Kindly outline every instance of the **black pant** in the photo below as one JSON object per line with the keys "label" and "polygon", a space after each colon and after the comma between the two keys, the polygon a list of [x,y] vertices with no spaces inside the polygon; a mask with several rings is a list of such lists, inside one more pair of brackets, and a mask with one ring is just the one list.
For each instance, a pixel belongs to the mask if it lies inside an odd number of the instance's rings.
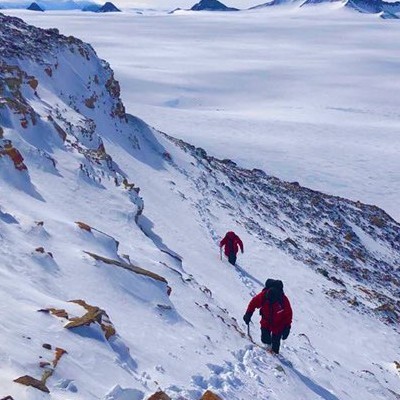
{"label": "black pant", "polygon": [[233,252],[228,255],[228,260],[230,264],[235,265],[236,263],[237,257],[236,253],[233,253]]}
{"label": "black pant", "polygon": [[277,354],[279,354],[280,343],[282,335],[281,333],[277,335],[273,334],[268,329],[262,328],[261,329],[261,339],[262,343],[269,345],[272,345],[272,351]]}

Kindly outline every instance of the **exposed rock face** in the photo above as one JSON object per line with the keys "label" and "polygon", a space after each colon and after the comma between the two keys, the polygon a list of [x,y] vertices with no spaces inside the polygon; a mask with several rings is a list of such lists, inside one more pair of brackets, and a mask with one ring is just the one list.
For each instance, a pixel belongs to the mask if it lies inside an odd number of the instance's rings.
{"label": "exposed rock face", "polygon": [[24,164],[24,160],[21,154],[17,149],[13,147],[12,142],[9,140],[4,140],[0,139],[0,158],[4,156],[8,156],[12,161],[14,164],[14,166],[17,170],[22,171],[27,169],[26,165]]}
{"label": "exposed rock face", "polygon": [[120,12],[121,10],[117,8],[114,4],[110,2],[106,2],[104,5],[99,8],[96,12],[100,13],[113,12]]}
{"label": "exposed rock face", "polygon": [[50,393],[50,392],[46,385],[40,380],[34,378],[28,375],[26,375],[21,377],[14,380],[14,382],[19,383],[26,386],[30,386],[35,388],[41,391],[46,393]]}
{"label": "exposed rock face", "polygon": [[[28,375],[23,376],[14,380],[14,382],[19,383],[26,386],[30,386],[35,388],[41,391],[47,393],[51,393],[46,385],[47,380],[53,375],[56,368],[63,355],[68,353],[63,348],[56,347],[53,361],[51,363],[43,361],[39,362],[39,367],[44,370],[41,379],[39,380]],[[47,350],[52,350],[52,346],[46,343],[41,346]]]}
{"label": "exposed rock face", "polygon": [[[119,140],[126,142],[132,147],[139,146],[134,131],[129,128],[124,106],[120,97],[120,86],[107,62],[99,59],[91,46],[73,37],[61,36],[57,29],[41,29],[25,24],[22,20],[0,14],[0,118],[2,125],[0,135],[0,159],[11,158],[17,170],[22,171],[29,169],[29,160],[25,157],[28,152],[36,165],[48,165],[48,170],[57,171],[57,160],[51,156],[52,149],[44,150],[43,146],[33,147],[32,143],[48,142],[59,146],[60,140],[67,151],[79,153],[81,163],[77,165],[81,178],[101,186],[104,179],[120,186],[123,181],[128,179],[107,152],[102,135],[121,136]],[[137,206],[137,216],[143,211],[143,202],[139,195],[139,188],[130,188],[129,199]],[[16,149],[5,132],[4,128],[14,129],[21,134],[25,131],[28,136],[21,138]],[[50,90],[59,101],[48,102],[41,96]],[[79,84],[65,88],[62,83],[69,76]],[[33,186],[28,172],[26,176],[27,186]],[[71,119],[71,115],[78,113],[80,117]],[[80,65],[77,77],[75,66]]]}
{"label": "exposed rock face", "polygon": [[224,400],[221,397],[208,390],[203,394],[203,395],[200,400]]}
{"label": "exposed rock face", "polygon": [[85,301],[81,300],[72,300],[71,302],[81,305],[88,312],[81,317],[73,318],[69,318],[70,322],[64,327],[67,329],[71,329],[80,327],[84,326],[88,326],[93,323],[99,324],[104,333],[106,340],[110,339],[112,336],[116,334],[116,331],[108,316],[106,312],[98,307],[89,305]]}
{"label": "exposed rock face", "polygon": [[217,0],[201,0],[200,2],[194,5],[191,9],[193,11],[238,11],[238,9],[234,8],[228,7],[222,3]]}

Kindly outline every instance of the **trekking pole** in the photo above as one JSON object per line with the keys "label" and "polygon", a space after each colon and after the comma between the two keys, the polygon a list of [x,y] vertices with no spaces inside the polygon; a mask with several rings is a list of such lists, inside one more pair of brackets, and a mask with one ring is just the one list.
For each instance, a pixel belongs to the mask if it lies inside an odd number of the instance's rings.
{"label": "trekking pole", "polygon": [[250,330],[250,324],[251,323],[247,324],[247,333],[249,338],[252,343],[254,343],[254,341],[251,335]]}

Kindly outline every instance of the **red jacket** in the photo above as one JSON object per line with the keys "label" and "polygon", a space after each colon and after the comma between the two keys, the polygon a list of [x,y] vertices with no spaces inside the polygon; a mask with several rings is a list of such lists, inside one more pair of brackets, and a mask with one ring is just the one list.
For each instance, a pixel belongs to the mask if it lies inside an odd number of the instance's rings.
{"label": "red jacket", "polygon": [[274,334],[277,335],[281,333],[285,327],[291,325],[292,321],[292,309],[288,299],[284,294],[282,300],[282,304],[278,301],[270,305],[269,301],[265,297],[267,289],[264,290],[251,299],[247,309],[247,312],[252,314],[256,308],[261,309],[261,319],[260,323],[261,327],[268,329]]}
{"label": "red jacket", "polygon": [[224,250],[225,256],[229,256],[232,252],[236,255],[240,247],[242,254],[243,252],[243,243],[239,237],[232,231],[228,231],[220,243],[220,247],[221,247],[225,246]]}

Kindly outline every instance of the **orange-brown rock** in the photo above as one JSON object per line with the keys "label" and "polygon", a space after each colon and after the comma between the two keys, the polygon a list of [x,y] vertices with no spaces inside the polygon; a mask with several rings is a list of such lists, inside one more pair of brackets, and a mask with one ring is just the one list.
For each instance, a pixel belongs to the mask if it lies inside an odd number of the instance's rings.
{"label": "orange-brown rock", "polygon": [[91,232],[91,228],[88,224],[78,221],[74,222],[77,224],[80,229],[87,230],[85,231]]}
{"label": "orange-brown rock", "polygon": [[14,380],[14,382],[19,383],[23,385],[33,387],[41,391],[46,393],[50,393],[49,389],[47,387],[43,382],[32,377],[28,375],[26,375],[21,377]]}
{"label": "orange-brown rock", "polygon": [[86,309],[87,313],[81,317],[74,318],[70,318],[70,322],[64,328],[71,329],[83,326],[87,326],[93,323],[98,323],[103,331],[107,340],[111,337],[116,334],[116,331],[106,312],[98,307],[89,305],[85,301],[81,300],[73,300],[69,301],[80,305]]}
{"label": "orange-brown rock", "polygon": [[95,107],[95,105],[97,98],[95,95],[93,95],[89,98],[85,99],[84,104],[85,102],[86,107],[91,108],[89,109],[94,109]]}
{"label": "orange-brown rock", "polygon": [[29,79],[28,83],[31,88],[36,91],[36,90],[38,86],[38,82],[39,84],[38,80],[32,77],[32,78]]}
{"label": "orange-brown rock", "polygon": [[22,118],[24,119],[21,119],[20,123],[22,128],[26,129],[28,126],[28,120],[26,118]]}
{"label": "orange-brown rock", "polygon": [[56,316],[60,318],[64,318],[68,319],[68,313],[63,309],[49,308],[45,308],[47,309],[43,309],[37,310],[40,312],[49,313]]}
{"label": "orange-brown rock", "polygon": [[203,394],[203,395],[200,400],[224,400],[221,397],[208,390]]}
{"label": "orange-brown rock", "polygon": [[352,241],[353,239],[353,234],[350,232],[345,235],[345,240],[348,241]]}
{"label": "orange-brown rock", "polygon": [[53,72],[51,67],[46,67],[45,70],[46,74],[50,77],[52,77]]}
{"label": "orange-brown rock", "polygon": [[171,400],[171,399],[166,393],[162,391],[158,391],[148,398],[148,400]]}
{"label": "orange-brown rock", "polygon": [[60,360],[64,354],[67,354],[67,351],[61,348],[57,347],[55,349],[55,357],[53,361],[53,367],[55,368]]}
{"label": "orange-brown rock", "polygon": [[4,148],[3,153],[9,156],[12,160],[16,169],[21,171],[27,169],[26,165],[23,162],[23,158],[21,154],[17,149],[13,147],[11,141],[5,141],[7,142],[4,146]]}

